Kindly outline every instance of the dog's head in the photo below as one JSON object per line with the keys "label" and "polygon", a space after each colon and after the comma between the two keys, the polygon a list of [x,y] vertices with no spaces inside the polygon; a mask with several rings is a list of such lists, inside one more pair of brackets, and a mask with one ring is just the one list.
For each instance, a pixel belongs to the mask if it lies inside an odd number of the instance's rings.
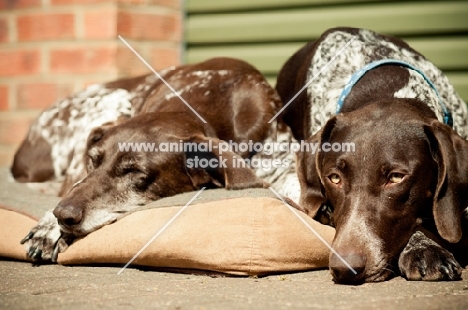
{"label": "dog's head", "polygon": [[[338,115],[330,119],[320,132],[309,139],[309,143],[318,143],[321,151],[315,154],[303,152],[298,155],[298,174],[301,186],[301,205],[318,218],[324,215],[319,213],[327,207],[333,210],[331,220],[336,228],[336,235],[332,246],[336,252],[330,255],[330,268],[335,282],[369,282],[386,280],[392,273],[392,266],[418,225],[428,222],[434,224],[439,235],[453,244],[461,239],[461,215],[468,202],[468,142],[459,137],[452,129],[429,117],[409,102],[401,99],[377,102],[355,111]],[[351,271],[341,259],[342,257],[357,273]]]}
{"label": "dog's head", "polygon": [[88,174],[82,181],[74,185],[55,209],[54,213],[64,231],[77,236],[85,235],[116,220],[120,215],[147,203],[161,198],[199,189],[203,187],[224,187],[230,189],[237,189],[253,187],[265,187],[264,183],[248,168],[235,168],[241,157],[229,151],[221,152],[219,146],[221,141],[211,135],[208,127],[189,114],[168,112],[166,113],[148,113],[137,116],[117,126],[105,126],[94,129],[88,139],[86,159]]}

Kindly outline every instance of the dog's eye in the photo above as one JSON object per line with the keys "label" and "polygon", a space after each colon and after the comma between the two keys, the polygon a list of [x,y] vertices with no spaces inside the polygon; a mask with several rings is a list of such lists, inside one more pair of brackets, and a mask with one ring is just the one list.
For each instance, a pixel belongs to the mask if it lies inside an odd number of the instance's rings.
{"label": "dog's eye", "polygon": [[96,156],[92,156],[88,155],[87,167],[88,171],[90,171],[97,167],[101,164],[102,160],[102,156],[98,155]]}
{"label": "dog's eye", "polygon": [[121,167],[121,175],[133,175],[131,176],[140,175],[144,175],[145,173],[137,167],[132,165],[131,166],[127,166]]}
{"label": "dog's eye", "polygon": [[389,178],[389,182],[394,184],[399,183],[403,180],[404,176],[404,174],[398,173],[394,173],[390,174]]}
{"label": "dog's eye", "polygon": [[134,187],[138,190],[144,190],[148,187],[149,183],[148,180],[148,176],[144,173],[140,171],[136,170],[133,170],[132,173],[131,178],[131,182]]}
{"label": "dog's eye", "polygon": [[146,176],[142,176],[137,178],[134,180],[134,185],[136,189],[141,190],[145,190],[148,186],[148,184]]}
{"label": "dog's eye", "polygon": [[125,167],[121,168],[120,175],[123,176],[128,176],[132,178],[134,180],[139,180],[137,181],[143,180],[147,177],[145,173],[136,167],[132,166],[128,166],[130,167]]}
{"label": "dog's eye", "polygon": [[329,180],[334,184],[338,185],[341,181],[341,179],[339,175],[337,174],[332,174],[329,176]]}

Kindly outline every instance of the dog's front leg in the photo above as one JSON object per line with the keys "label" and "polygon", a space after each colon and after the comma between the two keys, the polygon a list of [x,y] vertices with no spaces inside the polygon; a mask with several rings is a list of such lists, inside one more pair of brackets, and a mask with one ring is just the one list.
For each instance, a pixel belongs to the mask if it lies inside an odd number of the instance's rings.
{"label": "dog's front leg", "polygon": [[429,238],[422,231],[416,231],[412,236],[401,254],[400,253],[398,264],[402,276],[409,280],[439,281],[444,280],[457,280],[461,279],[462,269],[460,265],[451,253]]}
{"label": "dog's front leg", "polygon": [[53,214],[53,210],[49,210],[39,221],[36,226],[32,228],[28,235],[21,241],[21,245],[26,243],[26,251],[29,258],[36,262],[43,262],[50,261],[55,262],[57,261],[58,253],[65,251],[73,239],[73,236],[65,233],[61,231],[57,219]]}

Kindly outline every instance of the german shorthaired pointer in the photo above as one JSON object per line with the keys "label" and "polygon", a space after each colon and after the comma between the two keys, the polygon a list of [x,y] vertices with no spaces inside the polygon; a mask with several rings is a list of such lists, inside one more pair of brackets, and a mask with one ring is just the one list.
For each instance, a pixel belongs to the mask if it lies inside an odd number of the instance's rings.
{"label": "german shorthaired pointer", "polygon": [[[283,118],[291,128],[296,139],[318,144],[320,152],[299,152],[297,160],[297,173],[300,185],[300,205],[313,217],[336,226],[336,234],[332,246],[339,255],[330,254],[330,268],[334,281],[341,283],[356,283],[382,281],[395,274],[397,265],[402,276],[410,280],[455,280],[460,278],[462,259],[466,259],[468,246],[467,239],[468,173],[467,108],[447,79],[432,63],[399,39],[378,34],[368,30],[348,28],[339,28],[326,31],[317,41],[309,43],[297,52],[285,63],[278,77],[277,90],[284,103],[288,102],[311,78],[318,75],[308,88],[287,107]],[[338,148],[343,143],[354,143],[355,149],[351,151]],[[336,57],[321,75],[317,74],[335,55]],[[349,263],[350,269],[340,258]],[[337,54],[348,43],[347,47]]]}
{"label": "german shorthaired pointer", "polygon": [[[45,215],[22,242],[27,244],[28,256],[36,261],[56,260],[58,253],[64,250],[75,236],[83,236],[107,224],[114,222],[120,215],[148,202],[165,197],[206,187],[224,187],[228,189],[237,189],[267,186],[250,168],[233,167],[233,161],[252,156],[249,152],[238,155],[230,151],[220,153],[219,143],[223,140],[231,140],[237,143],[250,141],[260,142],[272,134],[268,121],[277,111],[281,104],[279,96],[256,69],[242,61],[226,58],[216,58],[198,64],[176,67],[160,72],[163,77],[191,106],[207,122],[205,123],[194,113],[156,76],[151,75],[92,86],[59,102],[44,112],[34,124],[14,160],[12,171],[17,180],[30,182],[56,179],[64,180],[63,198],[56,208]],[[119,144],[126,143],[153,143],[157,147],[163,144],[211,146],[206,152],[194,149],[173,149],[168,152],[120,150]],[[216,161],[214,166],[187,165],[187,160],[198,157]]]}

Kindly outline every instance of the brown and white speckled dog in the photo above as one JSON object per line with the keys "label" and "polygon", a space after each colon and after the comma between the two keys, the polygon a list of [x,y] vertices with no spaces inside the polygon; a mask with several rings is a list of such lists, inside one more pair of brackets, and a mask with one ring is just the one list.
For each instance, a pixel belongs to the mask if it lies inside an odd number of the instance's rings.
{"label": "brown and white speckled dog", "polygon": [[[18,181],[33,182],[52,180],[63,180],[63,198],[56,208],[45,215],[22,242],[26,243],[29,257],[37,261],[48,260],[55,261],[59,252],[64,250],[71,239],[76,236],[83,236],[115,220],[122,214],[151,201],[204,187],[224,187],[228,189],[236,189],[267,186],[250,168],[233,167],[233,161],[252,156],[248,152],[238,155],[228,151],[222,153],[223,164],[207,167],[187,166],[187,160],[195,156],[222,161],[218,146],[221,140],[231,140],[237,143],[250,141],[259,143],[272,134],[268,121],[277,111],[280,105],[280,98],[257,70],[243,61],[226,58],[216,58],[198,64],[175,67],[161,72],[163,77],[191,106],[204,119],[206,124],[195,114],[156,76],[151,75],[92,86],[58,102],[43,113],[31,128],[27,137],[16,154],[12,169],[12,173]],[[157,145],[164,143],[210,143],[213,147],[202,154],[179,149],[169,152],[119,151],[119,143],[153,143]]]}
{"label": "brown and white speckled dog", "polygon": [[[466,209],[468,205],[468,144],[467,107],[450,84],[446,76],[429,61],[401,40],[363,29],[337,28],[325,32],[319,39],[304,46],[285,63],[279,75],[277,89],[285,104],[314,76],[318,76],[308,88],[287,107],[283,118],[292,129],[296,139],[319,144],[320,151],[342,143],[355,143],[354,153],[337,148],[331,152],[303,152],[298,155],[297,172],[301,189],[300,204],[310,215],[334,224],[337,232],[332,246],[339,255],[330,254],[330,269],[336,283],[353,283],[382,281],[396,273],[396,265],[404,277],[414,280],[455,280],[461,276],[461,267],[450,251],[458,255],[459,260],[466,259],[468,250]],[[319,75],[320,70],[336,56],[326,70]],[[354,269],[355,273],[341,260],[340,255]]]}

